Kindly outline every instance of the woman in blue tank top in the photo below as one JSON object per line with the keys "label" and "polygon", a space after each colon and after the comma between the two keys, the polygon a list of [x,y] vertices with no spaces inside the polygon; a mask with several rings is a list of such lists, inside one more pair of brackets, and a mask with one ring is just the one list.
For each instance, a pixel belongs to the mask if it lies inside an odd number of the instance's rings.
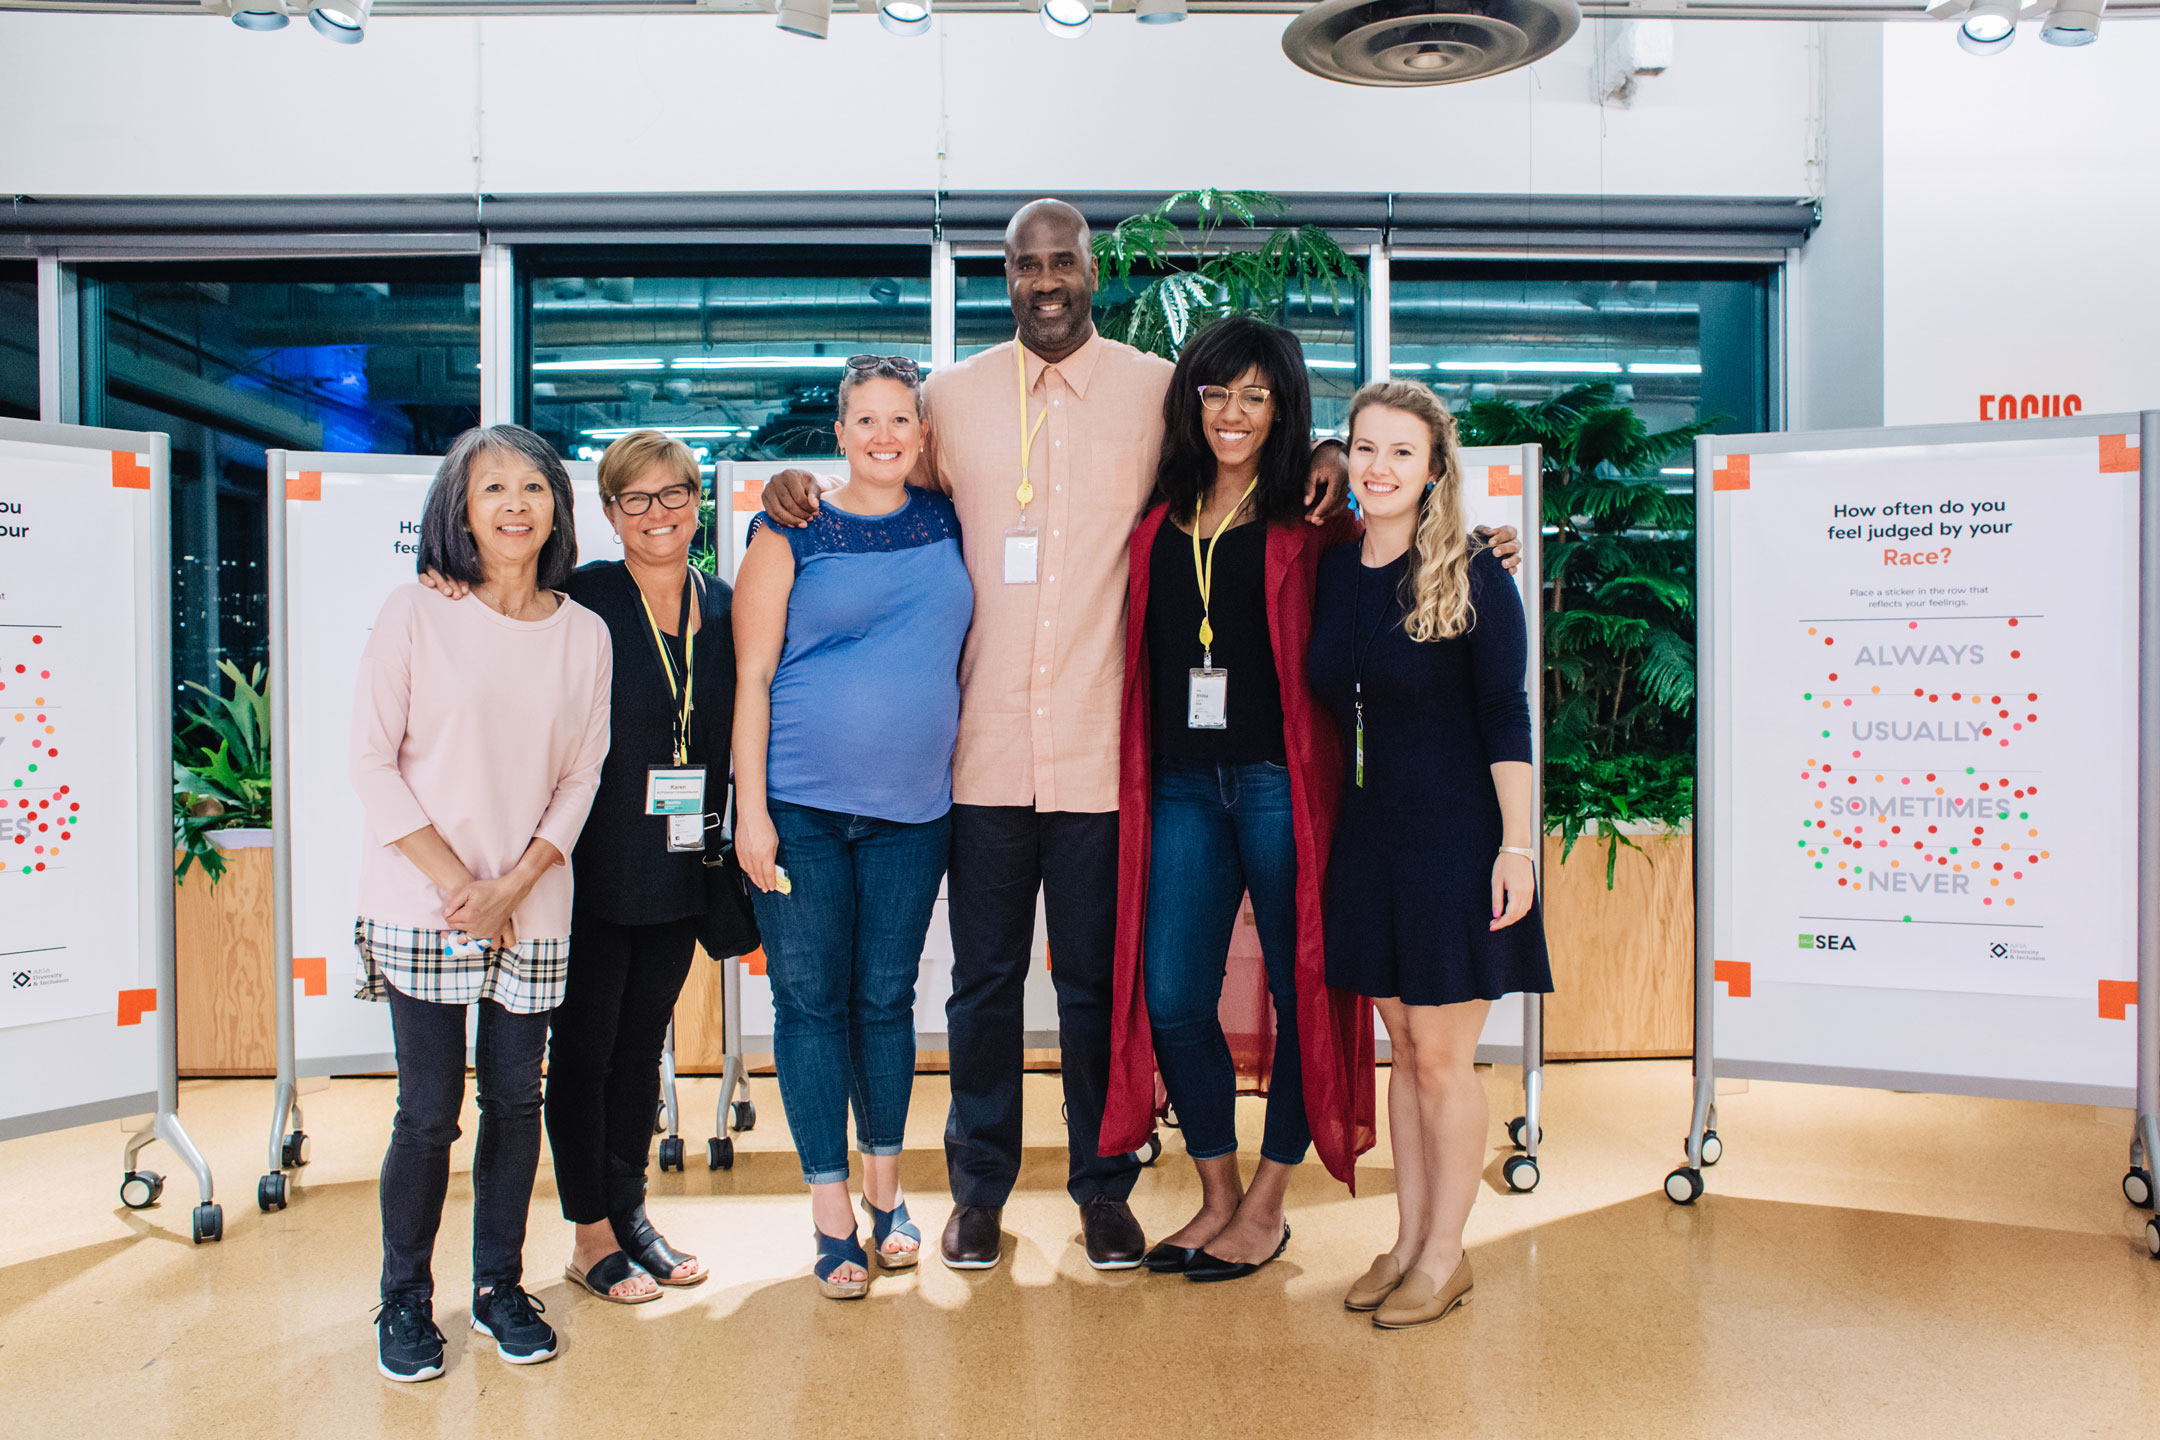
{"label": "woman in blue tank top", "polygon": [[914,1070],[914,990],[923,944],[947,860],[952,759],[959,713],[958,661],[974,603],[951,501],[906,483],[922,453],[925,429],[918,368],[906,357],[854,356],[839,387],[838,437],[850,477],[801,529],[766,528],[756,516],[736,583],[733,616],[739,674],[734,735],[737,852],[750,879],[775,999],[775,1068],[813,1207],[819,1288],[832,1299],[866,1294],[870,1260],[857,1239],[848,1189],[847,1112],[852,1099],[875,1249],[887,1270],[914,1266],[921,1239],[899,1194],[899,1159]]}

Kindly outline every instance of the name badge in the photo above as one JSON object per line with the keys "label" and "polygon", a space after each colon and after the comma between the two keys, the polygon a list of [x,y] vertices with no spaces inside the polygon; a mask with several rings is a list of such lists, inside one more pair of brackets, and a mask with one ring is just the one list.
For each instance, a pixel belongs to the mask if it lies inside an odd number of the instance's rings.
{"label": "name badge", "polygon": [[703,816],[707,768],[701,765],[677,767],[649,766],[645,813],[654,816]]}
{"label": "name badge", "polygon": [[669,852],[702,852],[704,848],[705,816],[701,814],[667,815],[667,848]]}
{"label": "name badge", "polygon": [[1005,531],[1003,577],[1005,584],[1036,584],[1038,575],[1039,533],[1030,526],[1020,525]]}
{"label": "name badge", "polygon": [[1226,729],[1227,687],[1227,670],[1215,668],[1194,668],[1189,671],[1188,728],[1201,729]]}

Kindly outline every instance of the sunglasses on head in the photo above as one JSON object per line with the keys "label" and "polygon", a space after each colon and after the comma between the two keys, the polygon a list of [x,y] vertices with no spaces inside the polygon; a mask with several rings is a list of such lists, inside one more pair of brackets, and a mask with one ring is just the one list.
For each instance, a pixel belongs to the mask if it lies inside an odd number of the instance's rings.
{"label": "sunglasses on head", "polygon": [[845,363],[849,371],[867,374],[889,371],[899,378],[913,382],[919,377],[920,367],[914,359],[906,356],[885,356],[867,353],[850,356]]}

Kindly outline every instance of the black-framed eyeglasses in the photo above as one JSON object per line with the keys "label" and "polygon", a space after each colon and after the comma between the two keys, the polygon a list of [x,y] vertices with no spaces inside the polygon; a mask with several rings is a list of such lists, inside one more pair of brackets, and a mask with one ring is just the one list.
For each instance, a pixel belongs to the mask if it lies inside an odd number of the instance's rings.
{"label": "black-framed eyeglasses", "polygon": [[867,353],[850,356],[845,363],[849,370],[860,373],[876,374],[881,371],[891,371],[899,378],[910,381],[916,380],[920,374],[920,366],[913,358],[902,355],[887,356]]}
{"label": "black-framed eyeglasses", "polygon": [[635,516],[646,514],[656,499],[668,511],[680,510],[697,497],[697,487],[679,483],[667,486],[657,492],[625,492],[617,495],[613,502],[624,514]]}
{"label": "black-framed eyeglasses", "polygon": [[1203,385],[1198,388],[1201,403],[1207,411],[1220,411],[1225,409],[1235,394],[1242,413],[1250,415],[1259,413],[1269,402],[1272,392],[1268,387],[1248,386],[1235,389],[1217,385]]}

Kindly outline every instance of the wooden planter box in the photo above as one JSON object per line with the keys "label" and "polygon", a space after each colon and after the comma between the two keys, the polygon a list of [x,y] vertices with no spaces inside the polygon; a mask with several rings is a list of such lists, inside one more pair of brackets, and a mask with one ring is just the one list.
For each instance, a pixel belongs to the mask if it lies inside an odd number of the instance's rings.
{"label": "wooden planter box", "polygon": [[176,939],[178,1066],[181,1076],[269,1076],[275,1073],[271,855],[267,831],[212,832],[226,860],[226,874],[214,885],[198,864],[176,888]]}
{"label": "wooden planter box", "polygon": [[1545,921],[1555,989],[1546,1006],[1545,1035],[1547,1057],[1554,1060],[1670,1056],[1691,1054],[1694,956],[1693,840],[1687,833],[1660,832],[1629,836],[1640,849],[1620,848],[1612,891],[1605,886],[1606,846],[1586,835],[1563,866],[1559,837],[1546,837],[1544,881]]}

